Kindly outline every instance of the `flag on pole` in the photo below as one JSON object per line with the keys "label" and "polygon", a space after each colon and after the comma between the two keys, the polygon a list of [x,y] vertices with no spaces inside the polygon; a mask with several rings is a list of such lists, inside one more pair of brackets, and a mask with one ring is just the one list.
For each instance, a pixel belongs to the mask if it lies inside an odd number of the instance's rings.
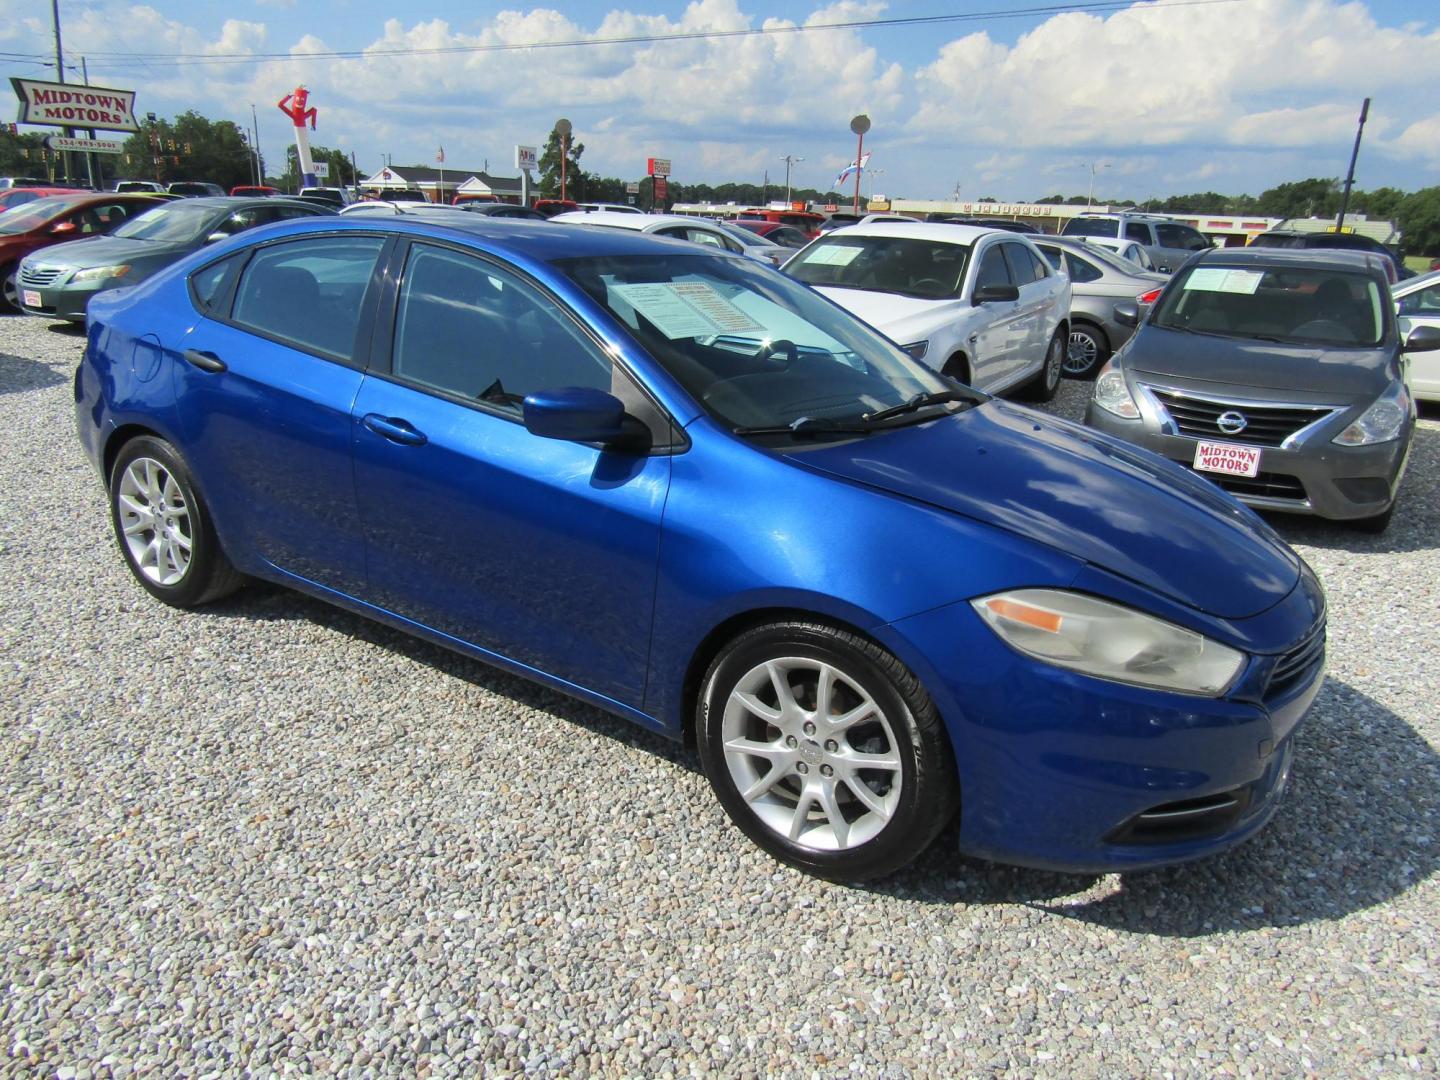
{"label": "flag on pole", "polygon": [[445,152],[443,146],[438,147],[435,162],[442,164],[445,162]]}
{"label": "flag on pole", "polygon": [[862,172],[867,166],[871,156],[871,152],[866,152],[857,162],[853,162],[840,172],[832,186],[832,190],[839,190],[841,186],[846,180],[857,172]]}

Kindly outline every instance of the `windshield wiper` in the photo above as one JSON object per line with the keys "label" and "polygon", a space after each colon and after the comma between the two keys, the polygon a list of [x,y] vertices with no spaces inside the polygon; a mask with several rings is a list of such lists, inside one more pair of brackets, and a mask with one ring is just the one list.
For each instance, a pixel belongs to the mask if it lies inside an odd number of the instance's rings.
{"label": "windshield wiper", "polygon": [[862,415],[860,419],[869,424],[882,421],[927,407],[958,401],[964,401],[977,405],[981,399],[967,391],[955,389],[928,393],[919,393],[897,405]]}
{"label": "windshield wiper", "polygon": [[789,434],[794,436],[839,433],[867,434],[875,430],[871,424],[842,423],[823,417],[801,416],[785,425],[742,427],[732,429],[735,434],[745,435]]}

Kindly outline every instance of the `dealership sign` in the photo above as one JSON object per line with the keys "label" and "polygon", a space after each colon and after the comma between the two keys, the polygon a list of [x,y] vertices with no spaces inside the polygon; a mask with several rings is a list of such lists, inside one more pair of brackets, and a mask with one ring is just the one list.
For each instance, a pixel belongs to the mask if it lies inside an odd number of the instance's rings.
{"label": "dealership sign", "polygon": [[515,167],[522,172],[538,169],[538,152],[536,147],[515,145]]}
{"label": "dealership sign", "polygon": [[657,158],[652,157],[647,159],[647,175],[652,177],[665,178],[669,177],[671,173],[671,159]]}
{"label": "dealership sign", "polygon": [[134,91],[79,85],[38,81],[12,77],[11,81],[20,102],[18,123],[136,132],[140,129],[134,115]]}
{"label": "dealership sign", "polygon": [[119,154],[123,152],[123,143],[118,140],[87,139],[58,136],[50,136],[44,141],[50,149],[61,151]]}

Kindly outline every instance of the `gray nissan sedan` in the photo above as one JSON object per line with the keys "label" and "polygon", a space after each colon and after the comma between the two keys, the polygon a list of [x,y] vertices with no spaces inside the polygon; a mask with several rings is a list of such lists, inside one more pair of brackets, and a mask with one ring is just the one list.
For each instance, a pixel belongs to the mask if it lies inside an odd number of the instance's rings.
{"label": "gray nissan sedan", "polygon": [[[1417,410],[1403,378],[1402,353],[1440,349],[1440,331],[1421,327],[1400,341],[1385,268],[1375,255],[1337,251],[1215,249],[1194,257],[1175,275],[1133,337],[1098,375],[1085,422],[1188,466],[1255,508],[1335,518],[1378,533],[1388,525],[1408,455]],[[1118,304],[1117,319],[1139,322],[1135,305]]]}

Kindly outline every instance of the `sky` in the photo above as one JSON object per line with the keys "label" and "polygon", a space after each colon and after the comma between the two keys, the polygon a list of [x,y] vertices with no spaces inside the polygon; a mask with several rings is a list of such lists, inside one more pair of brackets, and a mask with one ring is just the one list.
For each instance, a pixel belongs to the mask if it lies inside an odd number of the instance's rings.
{"label": "sky", "polygon": [[[677,183],[784,182],[788,154],[795,185],[827,188],[856,152],[850,117],[864,112],[871,120],[864,192],[902,198],[1026,201],[1054,193],[1087,194],[1133,200],[1206,190],[1253,194],[1287,180],[1344,176],[1362,98],[1373,98],[1356,176],[1358,188],[1440,185],[1440,0],[1149,0],[1101,5],[1025,0],[840,0],[834,3],[744,0],[565,2],[543,7],[352,0],[258,0],[235,6],[179,0],[60,0],[66,67],[86,56],[92,84],[137,89],[136,112],[172,116],[187,109],[248,125],[255,104],[263,154],[280,162],[291,129],[275,102],[302,81],[320,113],[312,143],[354,151],[363,173],[392,162],[431,164],[443,145],[447,166],[513,176],[514,145],[542,145],[557,117],[570,118],[586,171],[634,180],[651,156],[670,158]],[[54,41],[48,5],[0,0],[0,65],[8,76],[53,77]],[[716,33],[730,36],[618,43],[606,39]],[[792,28],[836,23],[868,25],[792,32]],[[946,20],[885,26],[879,21],[938,17]]]}

